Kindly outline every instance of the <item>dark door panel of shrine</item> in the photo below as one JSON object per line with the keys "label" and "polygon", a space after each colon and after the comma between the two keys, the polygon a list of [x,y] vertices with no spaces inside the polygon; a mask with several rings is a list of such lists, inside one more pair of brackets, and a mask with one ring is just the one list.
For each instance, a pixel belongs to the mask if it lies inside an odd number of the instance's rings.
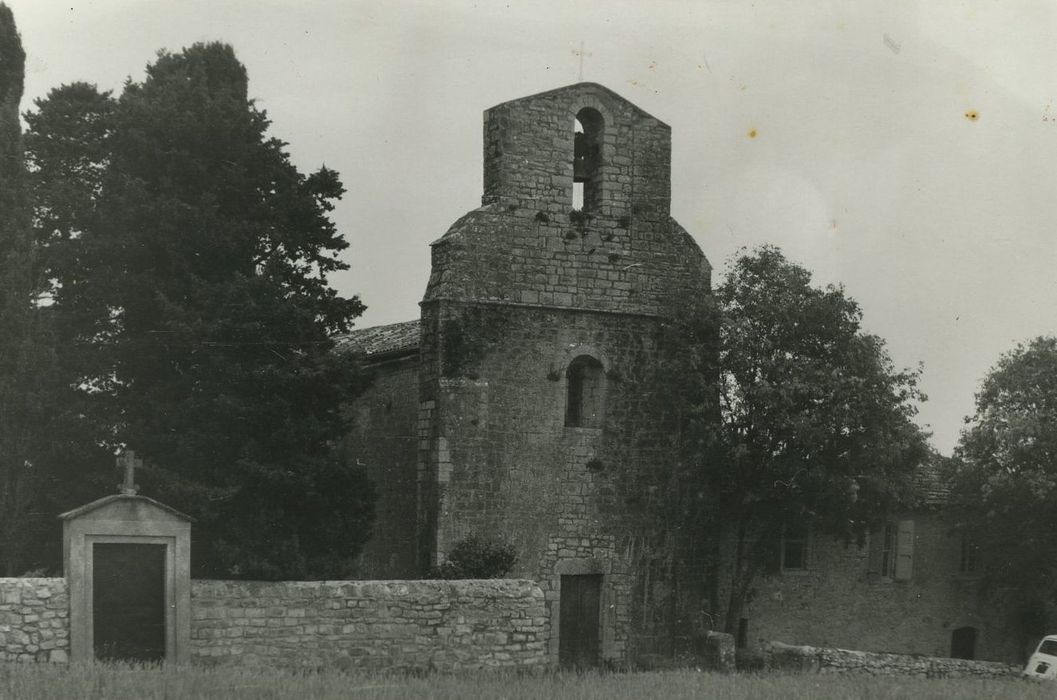
{"label": "dark door panel of shrine", "polygon": [[559,660],[562,667],[584,668],[597,666],[599,662],[599,618],[602,575],[562,575],[560,586],[559,645]]}
{"label": "dark door panel of shrine", "polygon": [[165,627],[165,570],[166,548],[165,544],[95,543],[93,549],[92,603],[93,607],[93,640],[96,659],[147,662],[164,661],[166,652]]}

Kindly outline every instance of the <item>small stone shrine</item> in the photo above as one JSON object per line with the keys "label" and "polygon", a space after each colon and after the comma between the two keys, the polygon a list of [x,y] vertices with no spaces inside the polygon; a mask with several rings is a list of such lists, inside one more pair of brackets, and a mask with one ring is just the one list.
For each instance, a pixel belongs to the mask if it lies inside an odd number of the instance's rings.
{"label": "small stone shrine", "polygon": [[185,663],[190,653],[190,540],[191,518],[152,499],[138,494],[133,471],[143,463],[129,450],[117,459],[125,474],[118,493],[97,500],[58,516],[63,520],[64,568],[70,594],[70,656],[73,661],[108,660]]}

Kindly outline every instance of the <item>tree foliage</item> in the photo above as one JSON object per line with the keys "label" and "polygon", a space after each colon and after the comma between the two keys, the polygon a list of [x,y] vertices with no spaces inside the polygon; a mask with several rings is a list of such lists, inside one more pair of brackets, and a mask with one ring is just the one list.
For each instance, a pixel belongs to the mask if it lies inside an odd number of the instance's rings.
{"label": "tree foliage", "polygon": [[1057,620],[1051,612],[1057,608],[1057,543],[1052,536],[1057,522],[1057,337],[1039,337],[1003,355],[984,380],[975,400],[976,409],[962,434],[955,456],[954,498],[965,510],[964,528],[982,550],[986,589],[993,595],[1016,602],[1021,632],[1028,636],[1051,632],[1043,626]]}
{"label": "tree foliage", "polygon": [[372,498],[366,479],[341,462],[333,447],[345,430],[341,407],[357,390],[361,380],[353,356],[333,353],[330,335],[346,330],[364,308],[357,298],[343,298],[330,286],[327,275],[347,267],[337,256],[347,246],[328,216],[343,189],[337,174],[325,167],[305,176],[292,164],[282,142],[268,135],[269,120],[248,96],[247,74],[229,46],[213,43],[159,55],[142,82],[129,82],[118,99],[80,83],[53,90],[26,119],[40,237],[45,249],[57,317],[91,413],[111,447],[126,446],[147,457],[149,466],[141,481],[148,492],[197,518],[193,567],[196,575],[303,578],[342,575],[368,534]]}
{"label": "tree foliage", "polygon": [[431,571],[431,578],[448,579],[480,579],[501,578],[507,575],[515,566],[517,559],[516,551],[513,545],[475,535],[471,535],[457,542],[448,554],[445,562]]}
{"label": "tree foliage", "polygon": [[880,338],[861,331],[861,308],[838,287],[814,288],[808,270],[790,262],[773,246],[736,257],[711,301],[691,305],[676,324],[686,346],[681,350],[687,379],[682,400],[688,407],[687,449],[698,464],[709,494],[713,519],[729,533],[733,551],[722,567],[730,573],[725,628],[733,632],[756,577],[776,562],[779,538],[785,526],[810,526],[816,533],[851,540],[860,539],[871,521],[896,504],[909,498],[912,471],[926,455],[925,438],[911,420],[921,395],[916,386],[916,372],[895,370]]}
{"label": "tree foliage", "polygon": [[25,56],[10,8],[0,2],[0,330],[0,533],[0,575],[15,575],[47,563],[49,554],[57,561],[58,533],[54,514],[65,505],[73,482],[66,472],[93,451],[75,408],[74,393],[62,370],[57,351],[53,310],[40,303],[47,290],[45,269],[34,236],[32,212],[18,111],[23,89]]}

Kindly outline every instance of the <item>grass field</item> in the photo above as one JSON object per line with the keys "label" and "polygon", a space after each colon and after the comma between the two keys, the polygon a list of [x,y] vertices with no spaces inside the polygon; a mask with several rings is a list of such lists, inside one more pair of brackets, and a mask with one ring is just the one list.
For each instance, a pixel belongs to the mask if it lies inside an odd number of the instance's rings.
{"label": "grass field", "polygon": [[522,675],[507,673],[415,676],[326,673],[295,674],[271,670],[185,668],[143,668],[91,666],[66,667],[29,664],[0,664],[0,698],[14,700],[63,699],[169,700],[198,699],[366,699],[431,698],[457,700],[489,699],[530,700],[618,700],[634,698],[763,699],[799,700],[865,698],[870,699],[924,699],[973,698],[990,700],[1012,698],[1028,700],[1055,697],[1057,686],[1016,679],[1003,680],[927,679],[838,675],[723,675],[685,671],[615,674],[579,674],[565,673]]}

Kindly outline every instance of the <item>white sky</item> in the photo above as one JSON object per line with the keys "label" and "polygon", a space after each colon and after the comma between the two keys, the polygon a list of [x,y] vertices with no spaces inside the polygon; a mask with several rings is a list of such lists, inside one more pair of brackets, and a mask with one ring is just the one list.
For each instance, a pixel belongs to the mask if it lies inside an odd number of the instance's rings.
{"label": "white sky", "polygon": [[721,275],[726,261],[739,247],[771,242],[814,272],[818,283],[840,282],[864,308],[866,328],[884,337],[898,366],[924,365],[923,387],[930,397],[921,414],[941,452],[951,450],[980,380],[1001,353],[1031,336],[1057,333],[1057,237],[1057,2],[869,2],[540,1],[532,2],[289,0],[9,0],[29,55],[25,109],[52,86],[80,79],[117,91],[128,76],[138,80],[157,50],[217,39],[231,43],[249,71],[252,91],[303,171],[325,164],[339,171],[348,190],[334,217],[350,244],[351,271],[334,280],[343,293],[358,293],[369,307],[359,326],[413,319],[429,273],[429,244],[458,217],[480,203],[482,110],[500,102],[577,82],[579,42],[586,42],[584,79],[605,84],[673,128],[673,214],[694,235]]}

